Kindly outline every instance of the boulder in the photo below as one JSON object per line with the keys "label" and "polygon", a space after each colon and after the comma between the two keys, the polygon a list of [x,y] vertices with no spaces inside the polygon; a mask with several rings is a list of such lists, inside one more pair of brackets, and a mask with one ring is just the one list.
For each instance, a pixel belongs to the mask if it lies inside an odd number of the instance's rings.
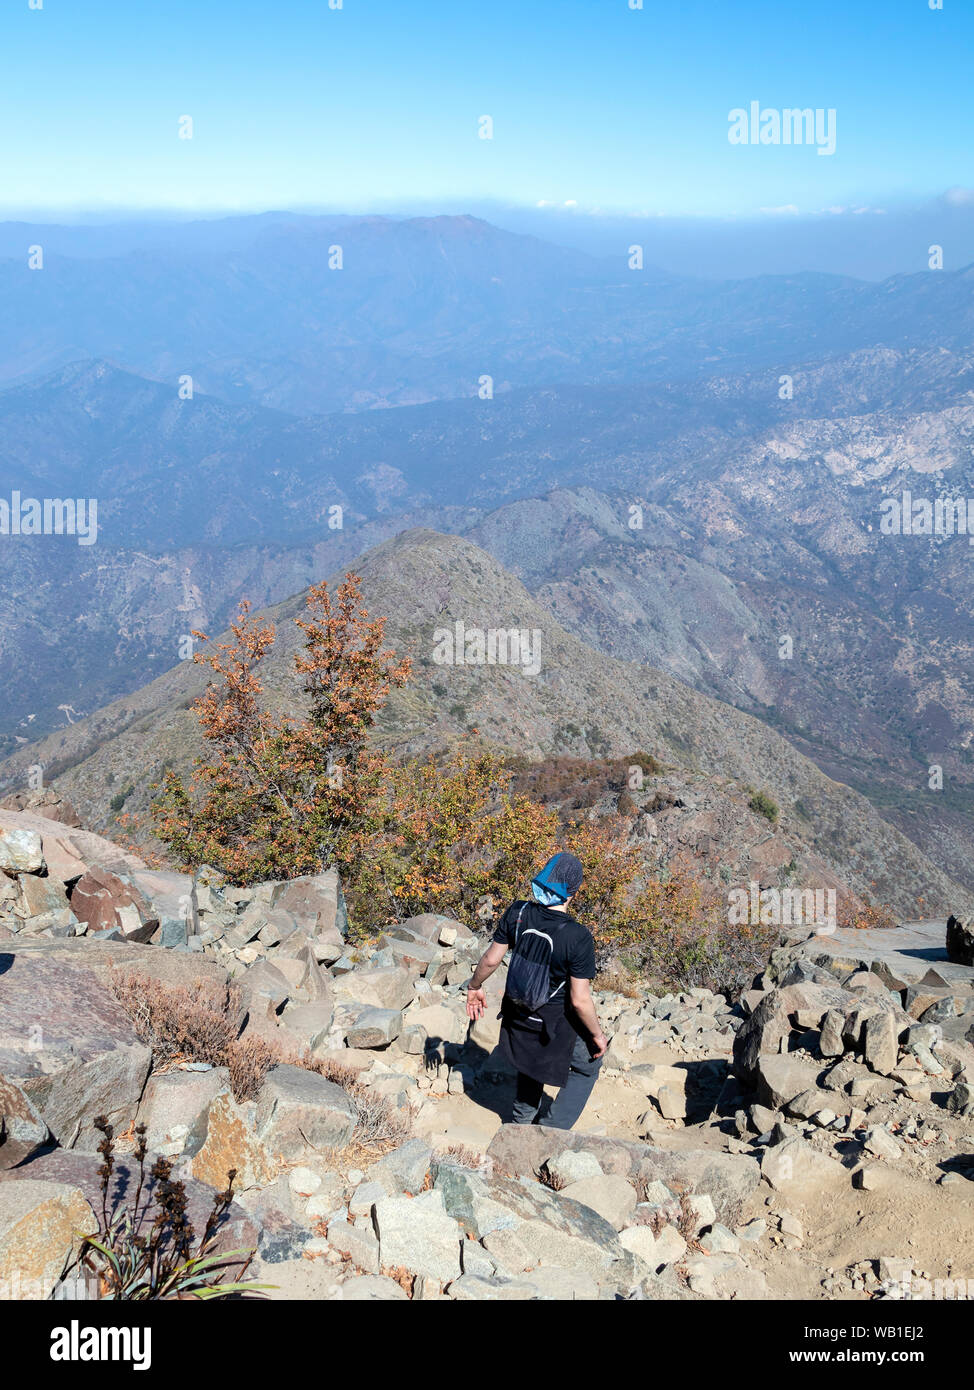
{"label": "boulder", "polygon": [[773,1110],[781,1109],[797,1096],[807,1091],[816,1089],[820,1068],[787,1054],[759,1056],[757,1064],[755,1077],[759,1102]]}
{"label": "boulder", "polygon": [[537,1285],[527,1278],[513,1279],[494,1276],[488,1277],[471,1273],[464,1273],[461,1277],[450,1282],[448,1291],[449,1297],[457,1301],[529,1301],[539,1297]]}
{"label": "boulder", "polygon": [[125,877],[149,904],[151,914],[158,922],[158,927],[152,938],[155,944],[170,948],[186,944],[189,938],[200,933],[195,881],[192,876],[169,871],[143,869],[133,871]]}
{"label": "boulder", "polygon": [[133,1121],[151,1064],[150,1049],[136,1037],[131,1020],[111,993],[90,972],[27,952],[0,953],[0,1077],[22,1089],[58,1144],[94,1151],[100,1138],[91,1121],[102,1113],[121,1131]]}
{"label": "boulder", "polygon": [[329,1246],[347,1257],[356,1268],[367,1274],[378,1275],[380,1271],[380,1245],[372,1229],[350,1223],[341,1219],[334,1219],[327,1226],[327,1237]]}
{"label": "boulder", "polygon": [[[475,940],[475,934],[461,922],[443,915],[434,913],[425,913],[407,919],[400,925],[428,941],[451,945],[455,942],[471,942]],[[444,933],[453,940],[441,943],[441,937]]]}
{"label": "boulder", "polygon": [[533,1263],[533,1256],[511,1227],[505,1227],[488,1232],[483,1236],[481,1242],[485,1250],[490,1254],[498,1268],[517,1274],[526,1271]]}
{"label": "boulder", "polygon": [[292,1065],[278,1065],[269,1070],[256,1100],[255,1119],[256,1131],[266,1151],[282,1161],[290,1163],[304,1163],[318,1155],[344,1147],[351,1139],[358,1117],[354,1104],[342,1088],[318,1074]]}
{"label": "boulder", "polygon": [[498,1171],[516,1175],[534,1176],[542,1165],[568,1148],[584,1149],[596,1158],[606,1173],[616,1173],[633,1181],[637,1178],[662,1180],[674,1193],[699,1191],[709,1193],[713,1199],[719,1219],[728,1226],[735,1225],[742,1204],[759,1186],[761,1174],[758,1162],[748,1155],[721,1154],[705,1150],[665,1151],[643,1143],[592,1136],[535,1125],[504,1124],[497,1130],[487,1150]]}
{"label": "boulder", "polygon": [[817,1150],[801,1138],[794,1136],[766,1150],[761,1161],[761,1174],[775,1190],[782,1190],[794,1185],[833,1186],[848,1183],[848,1174],[840,1163]]}
{"label": "boulder", "polygon": [[349,1047],[372,1049],[385,1048],[399,1036],[402,1028],[402,1014],[400,1010],[384,1009],[370,1007],[363,1010],[347,1030],[345,1036]]}
{"label": "boulder", "polygon": [[[378,945],[382,950],[389,949],[397,962],[421,975],[425,975],[434,983],[439,982],[435,977],[439,972],[441,978],[445,976],[445,965],[442,949],[422,938],[387,932],[380,935]],[[436,967],[443,967],[438,972]]]}
{"label": "boulder", "polygon": [[28,1096],[19,1085],[0,1075],[0,1171],[16,1166],[44,1148],[51,1142],[48,1128]]}
{"label": "boulder", "polygon": [[562,1190],[564,1197],[578,1202],[593,1209],[618,1231],[622,1229],[631,1218],[636,1206],[636,1193],[628,1181],[619,1175],[604,1174],[580,1179]]}
{"label": "boulder", "polygon": [[362,1275],[344,1281],[339,1287],[342,1301],[383,1301],[408,1300],[409,1296],[399,1283],[392,1279],[381,1275]]}
{"label": "boulder", "polygon": [[[658,1243],[657,1238],[647,1224],[625,1228],[620,1233],[619,1240],[624,1247],[643,1261],[654,1271],[664,1264],[670,1262],[657,1253]],[[685,1252],[686,1246],[683,1241],[683,1249]]]}
{"label": "boulder", "polygon": [[79,1187],[66,1183],[33,1179],[0,1183],[0,1300],[44,1300],[49,1298],[69,1262],[78,1255],[82,1237],[97,1233],[98,1224],[91,1206]]}
{"label": "boulder", "polygon": [[388,1197],[375,1204],[373,1215],[374,1226],[379,1242],[381,1268],[401,1267],[416,1275],[430,1276],[446,1283],[459,1278],[461,1274],[460,1246],[462,1233],[455,1219],[446,1213],[442,1192],[433,1190],[414,1197]]}
{"label": "boulder", "polygon": [[169,1157],[193,1157],[201,1149],[206,1138],[210,1106],[217,1097],[229,1091],[229,1071],[223,1067],[214,1067],[205,1071],[175,1070],[150,1076],[136,1118],[147,1126],[147,1142],[150,1149]]}
{"label": "boulder", "polygon": [[735,1071],[741,1079],[753,1084],[756,1078],[759,1057],[764,1054],[774,1054],[788,1051],[788,1040],[793,1028],[792,1018],[800,1012],[823,1020],[830,1009],[844,1014],[858,1001],[856,996],[839,987],[806,982],[775,988],[768,992],[735,1035],[733,1051]]}
{"label": "boulder", "polygon": [[307,995],[312,1002],[324,1002],[334,1007],[334,994],[332,978],[321,966],[321,957],[310,943],[300,947],[296,958],[304,967],[297,986],[298,990]]}
{"label": "boulder", "polygon": [[69,827],[80,828],[81,822],[77,812],[73,805],[51,786],[12,793],[0,800],[0,808],[16,811],[29,811]]}
{"label": "boulder", "polygon": [[863,1050],[866,1061],[873,1071],[888,1076],[896,1067],[898,1056],[898,1040],[899,1030],[896,1019],[891,1012],[886,1011],[873,1015],[866,1020],[863,1038]]}
{"label": "boulder", "polygon": [[46,876],[34,875],[21,875],[18,880],[18,889],[14,909],[15,913],[24,918],[39,916],[50,913],[60,913],[71,909],[64,884],[58,879]]}
{"label": "boulder", "polygon": [[453,1009],[441,1004],[435,1004],[411,1009],[405,1018],[409,1028],[419,1030],[426,1041],[426,1045],[438,1045],[442,1043],[460,1043],[465,1039],[467,1028],[467,1020],[460,1012],[459,1008]]}
{"label": "boulder", "polygon": [[819,1050],[823,1057],[834,1057],[841,1056],[845,1049],[843,1037],[843,1030],[845,1015],[843,1011],[835,1008],[828,1010],[823,1020],[819,1040]]}
{"label": "boulder", "polygon": [[[103,1163],[100,1155],[59,1149],[42,1154],[24,1166],[6,1173],[0,1191],[26,1180],[37,1179],[79,1188],[90,1206],[100,1214],[102,1181],[99,1171]],[[256,1246],[259,1233],[258,1225],[235,1200],[217,1229],[214,1251],[218,1253]],[[181,1175],[187,1200],[187,1217],[198,1233],[203,1232],[217,1189],[224,1190],[227,1184],[227,1174],[225,1169],[216,1184],[210,1185]],[[109,1218],[127,1205],[131,1207],[138,1181],[138,1163],[116,1153],[112,1179],[109,1186],[108,1205]],[[152,1184],[147,1178],[146,1193],[151,1196]]]}
{"label": "boulder", "polygon": [[15,826],[5,827],[0,823],[0,871],[13,875],[22,874],[39,874],[44,870],[45,866],[41,836],[36,830]]}
{"label": "boulder", "polygon": [[961,919],[951,915],[948,920],[946,931],[946,949],[948,960],[954,963],[966,966],[974,966],[974,918]]}
{"label": "boulder", "polygon": [[246,1012],[248,1022],[260,1023],[270,1020],[276,1024],[277,1015],[290,997],[291,987],[286,977],[280,969],[269,961],[261,960],[248,967],[235,981],[240,991],[242,1009]]}
{"label": "boulder", "polygon": [[159,927],[159,920],[142,894],[129,882],[116,873],[100,865],[93,865],[88,868],[75,885],[71,897],[71,907],[77,918],[92,932],[116,929],[127,939],[139,942],[147,942]]}
{"label": "boulder", "polygon": [[602,1168],[595,1156],[583,1150],[577,1151],[567,1149],[547,1162],[546,1166],[549,1173],[565,1187],[586,1178],[601,1176],[603,1172]]}
{"label": "boulder", "polygon": [[510,1207],[492,1198],[487,1180],[481,1175],[453,1165],[440,1164],[433,1188],[442,1194],[445,1208],[448,1214],[459,1222],[471,1237],[478,1240],[498,1231],[512,1229],[518,1225],[520,1218]]}
{"label": "boulder", "polygon": [[414,992],[413,979],[408,971],[399,967],[378,968],[360,967],[341,975],[334,983],[335,1002],[371,1005],[377,1008],[401,1010],[411,1001]]}
{"label": "boulder", "polygon": [[301,1258],[315,1237],[306,1225],[300,1224],[285,1212],[270,1205],[260,1207],[261,1228],[257,1251],[260,1262],[267,1264],[274,1264]]}
{"label": "boulder", "polygon": [[[91,973],[102,984],[110,987],[113,977],[124,976],[147,977],[169,988],[194,990],[199,986],[218,1008],[227,1001],[229,981],[228,971],[216,961],[197,955],[161,951],[154,946],[116,940],[81,938],[61,940],[38,938],[28,940],[18,937],[1,948],[19,960],[44,960],[83,969]],[[2,1015],[2,995],[0,995],[0,1015]]]}
{"label": "boulder", "polygon": [[31,811],[19,812],[0,810],[0,831],[11,828],[24,828],[36,831],[41,837],[43,853],[49,875],[67,883],[79,877],[87,866],[96,863],[120,873],[146,869],[144,862],[136,856],[122,849],[109,840],[90,832],[71,828]]}
{"label": "boulder", "polygon": [[278,1018],[278,1026],[299,1050],[306,1049],[313,1051],[326,1043],[332,1028],[335,1016],[332,1004],[327,999],[319,999],[306,1003],[291,1004]]}
{"label": "boulder", "polygon": [[374,1162],[368,1170],[369,1179],[380,1184],[390,1195],[419,1193],[423,1189],[432,1158],[432,1147],[422,1138],[413,1138]]}
{"label": "boulder", "polygon": [[262,925],[257,935],[257,939],[265,946],[276,946],[290,939],[297,930],[297,921],[291,914],[280,908],[276,908],[266,912]]}
{"label": "boulder", "polygon": [[288,881],[277,893],[273,906],[288,912],[296,921],[299,928],[314,937],[328,940],[335,944],[343,945],[348,929],[347,913],[337,870],[328,870],[319,874],[302,876]]}
{"label": "boulder", "polygon": [[286,1165],[280,1163],[274,1155],[267,1152],[256,1130],[256,1105],[254,1101],[236,1102],[230,1093],[222,1093],[212,1101],[206,1113],[206,1132],[203,1144],[191,1160],[190,1169],[193,1177],[215,1189],[225,1187],[229,1170],[236,1170],[235,1190],[242,1193],[269,1186]]}

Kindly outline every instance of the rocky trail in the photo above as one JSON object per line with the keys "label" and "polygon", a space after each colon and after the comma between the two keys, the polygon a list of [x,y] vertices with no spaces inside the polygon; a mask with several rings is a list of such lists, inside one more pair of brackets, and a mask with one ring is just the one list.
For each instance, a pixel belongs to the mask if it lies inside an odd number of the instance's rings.
{"label": "rocky trail", "polygon": [[100,1200],[97,1116],[107,1115],[118,1137],[112,1199],[121,1201],[134,1176],[134,1125],[145,1124],[150,1153],[172,1161],[198,1228],[232,1166],[236,1193],[220,1233],[221,1249],[256,1248],[249,1275],[273,1286],[264,1297],[349,1300],[822,1299],[965,1297],[974,1273],[974,932],[969,922],[935,922],[782,941],[766,968],[736,1005],[701,988],[678,994],[597,992],[597,1008],[612,1041],[589,1105],[574,1132],[508,1124],[514,1081],[496,1050],[503,969],[488,982],[488,1015],[468,1025],[463,987],[485,943],[461,923],[431,913],[391,926],[373,943],[350,942],[340,884],[334,872],[237,889],[209,869],[192,876],[150,870],[133,855],[36,807],[0,811],[0,1282],[7,1297],[47,1297],[63,1286],[82,1233],[95,1231]]}

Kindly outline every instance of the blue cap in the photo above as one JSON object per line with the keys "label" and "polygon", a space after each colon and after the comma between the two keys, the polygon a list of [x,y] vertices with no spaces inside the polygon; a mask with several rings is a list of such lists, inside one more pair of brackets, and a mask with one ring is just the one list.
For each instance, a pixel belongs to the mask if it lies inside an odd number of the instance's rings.
{"label": "blue cap", "polygon": [[551,857],[539,873],[532,879],[532,883],[557,896],[561,901],[565,901],[576,893],[582,884],[583,876],[583,866],[577,857],[567,852],[560,852]]}

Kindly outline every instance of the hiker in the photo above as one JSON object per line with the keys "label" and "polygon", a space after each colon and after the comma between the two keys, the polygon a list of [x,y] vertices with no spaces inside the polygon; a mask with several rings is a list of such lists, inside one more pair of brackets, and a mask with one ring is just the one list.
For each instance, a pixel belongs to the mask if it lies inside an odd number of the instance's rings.
{"label": "hiker", "polygon": [[517,1071],[517,1089],[512,1120],[519,1124],[537,1123],[546,1084],[561,1088],[544,1120],[548,1126],[568,1130],[578,1121],[594,1086],[608,1042],[601,1028],[591,994],[590,982],[596,974],[594,943],[591,932],[568,914],[567,907],[582,884],[583,866],[573,854],[557,852],[532,881],[533,901],[514,901],[505,912],[467,987],[467,1016],[473,1021],[483,1016],[487,1003],[482,985],[501,963],[509,947],[513,949],[501,1011],[501,1051]]}

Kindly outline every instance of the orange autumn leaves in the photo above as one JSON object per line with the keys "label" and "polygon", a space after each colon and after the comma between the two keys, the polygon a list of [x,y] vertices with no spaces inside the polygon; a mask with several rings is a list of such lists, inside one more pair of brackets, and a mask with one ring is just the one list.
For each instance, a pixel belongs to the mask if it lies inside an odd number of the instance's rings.
{"label": "orange autumn leaves", "polygon": [[433,910],[485,928],[512,899],[529,893],[530,875],[558,848],[568,849],[581,859],[586,877],[571,910],[593,930],[603,954],[621,948],[631,960],[676,978],[689,970],[694,983],[711,979],[713,962],[754,950],[749,930],[729,943],[726,906],[713,884],[676,865],[658,877],[649,877],[625,816],[563,820],[558,811],[513,791],[514,768],[496,753],[462,746],[438,756],[392,762],[371,740],[376,718],[391,691],[406,684],[411,663],[384,646],[384,619],[371,619],[362,605],[359,576],[349,572],[333,594],[324,582],[308,591],[306,614],[294,620],[305,637],[293,663],[308,705],[304,719],[267,710],[258,667],[275,639],[274,627],[253,617],[244,603],[226,641],[195,656],[216,678],[194,705],[208,750],[187,782],[170,770],[152,807],[152,828],[182,866],[213,865],[238,884],[292,877],[334,865],[340,869],[356,936],[395,920]]}
{"label": "orange autumn leaves", "polygon": [[305,719],[273,715],[262,705],[262,686],[256,669],[276,637],[273,626],[251,617],[246,601],[230,629],[231,640],[193,657],[218,675],[194,706],[210,755],[198,761],[188,787],[176,772],[168,772],[152,809],[152,829],[183,865],[211,864],[239,884],[318,871],[323,864],[352,862],[374,830],[384,791],[385,759],[368,744],[376,713],[393,687],[405,684],[411,664],[383,647],[384,620],[371,621],[360,600],[360,578],[350,572],[332,596],[325,582],[308,590],[306,617],[294,619],[305,635],[304,649],[295,655],[295,669],[309,703]]}

